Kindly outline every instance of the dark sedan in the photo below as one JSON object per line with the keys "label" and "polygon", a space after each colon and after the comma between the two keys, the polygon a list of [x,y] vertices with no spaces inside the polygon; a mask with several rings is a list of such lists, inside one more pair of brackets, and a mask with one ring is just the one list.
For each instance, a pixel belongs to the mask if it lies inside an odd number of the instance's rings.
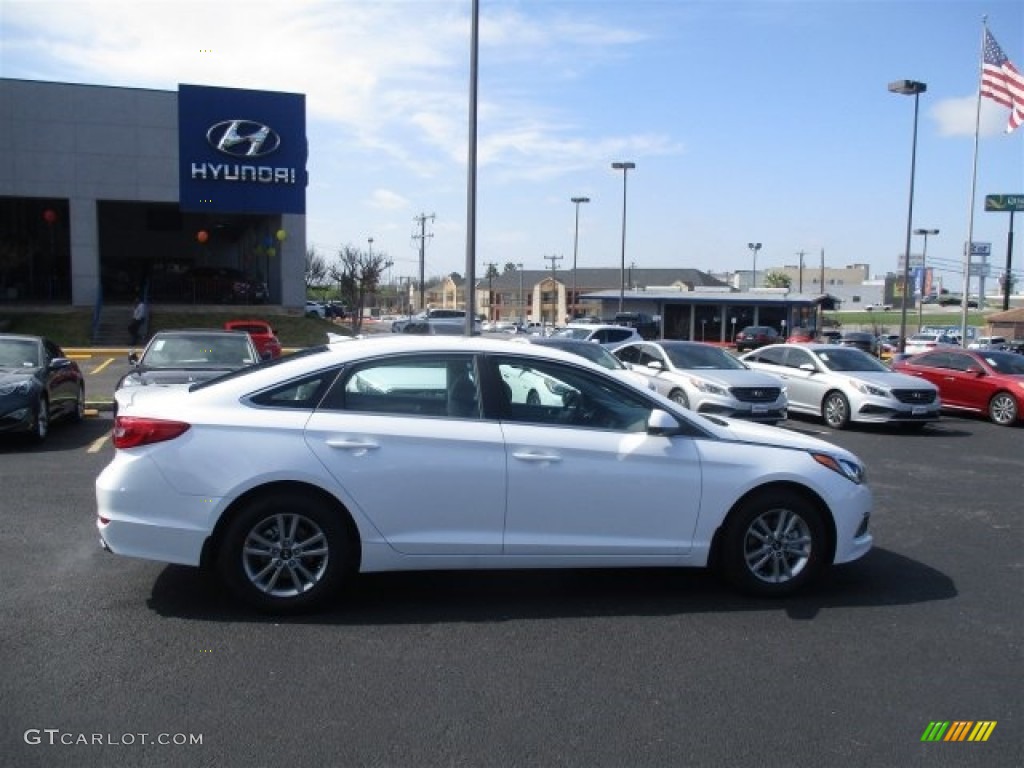
{"label": "dark sedan", "polygon": [[58,345],[46,338],[26,335],[0,334],[0,433],[25,433],[38,443],[46,439],[51,422],[60,419],[79,421],[83,418],[85,407],[84,378],[77,364],[67,357]]}
{"label": "dark sedan", "polygon": [[769,326],[749,326],[742,329],[735,337],[735,347],[738,352],[743,352],[753,350],[764,346],[783,342],[784,340],[775,329]]}
{"label": "dark sedan", "polygon": [[1024,419],[1024,358],[1010,352],[991,350],[965,350],[954,348],[941,348],[899,360],[891,365],[893,370],[925,379],[935,384],[939,389],[944,409],[984,414],[997,425],[1010,426]]}
{"label": "dark sedan", "polygon": [[838,341],[839,345],[855,347],[873,356],[877,357],[880,351],[878,339],[874,334],[866,332],[847,331],[843,333]]}
{"label": "dark sedan", "polygon": [[248,333],[234,330],[199,329],[189,330],[160,331],[153,336],[140,357],[133,353],[128,356],[132,369],[116,385],[114,395],[114,412],[141,392],[156,391],[160,388],[190,386],[257,363],[261,357]]}

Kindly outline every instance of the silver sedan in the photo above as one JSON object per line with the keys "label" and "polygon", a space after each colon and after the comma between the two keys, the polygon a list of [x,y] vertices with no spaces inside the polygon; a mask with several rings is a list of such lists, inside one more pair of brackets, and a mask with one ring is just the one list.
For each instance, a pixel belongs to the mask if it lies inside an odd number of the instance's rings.
{"label": "silver sedan", "polygon": [[654,390],[681,405],[702,414],[746,419],[775,425],[787,416],[787,393],[780,378],[754,370],[720,347],[699,342],[679,341],[629,343],[615,349],[614,354],[622,361],[632,366],[633,371],[646,377]]}
{"label": "silver sedan", "polygon": [[780,376],[786,384],[790,411],[821,417],[833,429],[842,429],[852,421],[877,423],[898,422],[913,428],[920,428],[939,419],[941,403],[937,388],[929,382],[893,371],[871,356],[856,348],[822,344],[784,344],[761,348],[740,357],[753,368]]}

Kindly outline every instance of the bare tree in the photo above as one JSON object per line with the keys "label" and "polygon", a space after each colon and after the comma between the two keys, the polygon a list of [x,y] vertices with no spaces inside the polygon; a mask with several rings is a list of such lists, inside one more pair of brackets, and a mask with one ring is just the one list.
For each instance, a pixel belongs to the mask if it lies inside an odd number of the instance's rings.
{"label": "bare tree", "polygon": [[307,291],[316,288],[323,288],[326,284],[328,276],[328,267],[324,258],[317,253],[315,247],[311,247],[306,250],[304,269],[304,278]]}
{"label": "bare tree", "polygon": [[337,262],[329,267],[328,276],[340,285],[340,290],[349,298],[352,311],[352,328],[353,334],[361,333],[362,313],[366,297],[374,293],[379,285],[383,274],[393,263],[384,252],[370,253],[347,245],[340,249],[337,255]]}
{"label": "bare tree", "polygon": [[507,262],[504,266],[503,270],[503,274],[515,274],[518,270],[518,265],[513,262]]}

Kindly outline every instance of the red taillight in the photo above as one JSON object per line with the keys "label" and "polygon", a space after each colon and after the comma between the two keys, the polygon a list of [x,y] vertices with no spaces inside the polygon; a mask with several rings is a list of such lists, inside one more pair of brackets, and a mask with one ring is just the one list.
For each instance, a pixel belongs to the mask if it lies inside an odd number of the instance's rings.
{"label": "red taillight", "polygon": [[122,416],[118,416],[115,420],[112,436],[112,441],[115,448],[124,449],[142,446],[174,439],[187,431],[190,427],[189,423],[159,419]]}

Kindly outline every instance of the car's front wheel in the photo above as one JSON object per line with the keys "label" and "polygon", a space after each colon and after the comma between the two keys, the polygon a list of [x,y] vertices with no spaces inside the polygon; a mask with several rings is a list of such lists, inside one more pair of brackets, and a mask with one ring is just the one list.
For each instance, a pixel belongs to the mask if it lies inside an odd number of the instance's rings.
{"label": "car's front wheel", "polygon": [[823,567],[826,555],[827,537],[820,511],[802,496],[787,490],[773,490],[751,497],[729,516],[723,534],[721,564],[726,577],[740,590],[757,596],[772,597],[788,595],[798,590],[817,576]]}
{"label": "car's front wheel", "polygon": [[226,532],[218,559],[221,575],[230,589],[240,598],[259,609],[276,613],[288,613],[309,610],[319,605],[337,591],[349,566],[350,541],[346,528],[335,509],[317,497],[300,494],[272,493],[264,497],[253,499],[233,519]]}
{"label": "car's front wheel", "polygon": [[833,391],[827,394],[822,403],[822,418],[828,426],[834,429],[840,430],[844,428],[849,424],[850,418],[850,410],[849,401],[842,393]]}
{"label": "car's front wheel", "polygon": [[1012,395],[1006,392],[999,392],[990,400],[989,407],[989,416],[992,422],[1001,426],[1010,426],[1017,420],[1018,414],[1018,407],[1017,402]]}
{"label": "car's front wheel", "polygon": [[683,390],[677,389],[670,392],[669,397],[672,401],[685,408],[689,409],[689,403],[687,395]]}
{"label": "car's front wheel", "polygon": [[74,422],[79,422],[83,420],[85,415],[86,407],[85,393],[84,386],[80,386],[77,394],[75,406],[70,418]]}
{"label": "car's front wheel", "polygon": [[31,436],[32,441],[39,443],[44,442],[48,436],[49,432],[49,404],[45,396],[40,396],[34,409]]}

